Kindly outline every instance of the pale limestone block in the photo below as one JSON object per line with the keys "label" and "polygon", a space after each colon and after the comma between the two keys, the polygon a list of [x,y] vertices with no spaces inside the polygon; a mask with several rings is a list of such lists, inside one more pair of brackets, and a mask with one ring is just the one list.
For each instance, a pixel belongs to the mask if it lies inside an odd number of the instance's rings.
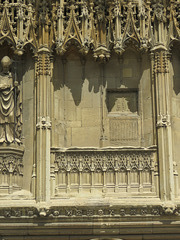
{"label": "pale limestone block", "polygon": [[152,102],[151,98],[148,98],[144,100],[143,103],[143,113],[144,119],[152,118]]}
{"label": "pale limestone block", "polygon": [[63,88],[65,89],[65,94],[64,98],[66,98],[63,100],[69,101],[73,101],[73,96],[71,91],[72,90],[67,87]]}
{"label": "pale limestone block", "polygon": [[72,128],[70,127],[66,127],[66,128],[65,132],[66,130],[65,135],[65,147],[71,147],[72,145]]}
{"label": "pale limestone block", "polygon": [[84,107],[88,108],[92,108],[93,106],[93,94],[91,91],[90,93],[87,86],[83,86],[82,93],[82,97],[80,106],[82,107],[80,108],[84,108]]}
{"label": "pale limestone block", "polygon": [[93,101],[92,99],[93,103],[93,108],[99,108],[100,106],[100,93],[93,93]]}
{"label": "pale limestone block", "polygon": [[64,102],[65,100],[65,89],[67,88],[63,87],[65,88],[61,88],[61,89],[56,91],[56,93],[57,97],[62,101],[60,102]]}
{"label": "pale limestone block", "polygon": [[180,132],[180,118],[174,117],[173,116],[172,125],[173,129],[177,132]]}
{"label": "pale limestone block", "polygon": [[87,147],[93,146],[91,147],[98,147],[99,145],[100,131],[98,127],[83,127],[79,128],[72,128],[72,146],[84,147],[88,146]]}
{"label": "pale limestone block", "polygon": [[173,97],[172,100],[172,116],[176,116],[176,117],[180,118],[180,98],[176,97],[177,98]]}
{"label": "pale limestone block", "polygon": [[98,108],[85,108],[83,109],[82,110],[82,127],[91,127],[100,126],[100,109]]}
{"label": "pale limestone block", "polygon": [[144,133],[144,137],[142,145],[145,147],[147,147],[153,145],[153,136],[152,132],[150,133],[146,133],[148,134]]}
{"label": "pale limestone block", "polygon": [[55,139],[56,139],[55,143],[57,147],[59,143],[60,146],[64,146],[64,138],[65,134],[66,126],[64,122],[65,121],[61,121],[55,120]]}
{"label": "pale limestone block", "polygon": [[[24,90],[23,94],[27,96],[24,98],[29,99],[33,99],[33,93],[32,95],[33,88],[34,86],[33,81],[26,81],[26,82],[23,87],[23,92]],[[31,88],[31,92],[30,90]]]}
{"label": "pale limestone block", "polygon": [[67,127],[69,127],[74,128],[75,126],[75,128],[80,127],[81,127],[82,123],[81,121],[67,121]]}
{"label": "pale limestone block", "polygon": [[77,121],[81,121],[82,119],[82,109],[79,107],[77,107],[76,110],[76,119]]}
{"label": "pale limestone block", "polygon": [[66,113],[66,120],[71,121],[77,120],[76,119],[76,105],[75,107],[74,101],[67,101],[66,104],[65,115]]}

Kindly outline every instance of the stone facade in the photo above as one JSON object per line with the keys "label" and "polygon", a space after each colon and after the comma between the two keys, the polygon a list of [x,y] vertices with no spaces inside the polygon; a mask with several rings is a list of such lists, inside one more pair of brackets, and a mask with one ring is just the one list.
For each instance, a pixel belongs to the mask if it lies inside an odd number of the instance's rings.
{"label": "stone facade", "polygon": [[0,0],[0,58],[1,62],[0,75],[0,239],[8,240],[33,239],[93,240],[104,239],[115,240],[146,239],[180,239],[180,152],[179,147],[180,137],[180,0],[86,0]]}

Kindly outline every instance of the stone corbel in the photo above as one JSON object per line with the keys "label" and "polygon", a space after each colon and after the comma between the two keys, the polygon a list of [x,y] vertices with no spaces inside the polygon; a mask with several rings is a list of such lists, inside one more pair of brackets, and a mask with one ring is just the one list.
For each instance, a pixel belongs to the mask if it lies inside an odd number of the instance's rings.
{"label": "stone corbel", "polygon": [[157,125],[156,124],[157,128],[162,127],[166,127],[171,126],[170,117],[169,115],[160,115],[158,116]]}
{"label": "stone corbel", "polygon": [[166,215],[173,215],[173,214],[177,215],[177,205],[176,205],[172,202],[165,202],[162,206],[163,213]]}
{"label": "stone corbel", "polygon": [[109,60],[110,56],[110,51],[104,46],[100,46],[94,50],[94,56],[95,60],[99,62],[100,63],[105,63]]}
{"label": "stone corbel", "polygon": [[40,121],[36,124],[36,128],[39,129],[51,129],[51,121],[48,121],[50,120],[44,117],[41,117]]}

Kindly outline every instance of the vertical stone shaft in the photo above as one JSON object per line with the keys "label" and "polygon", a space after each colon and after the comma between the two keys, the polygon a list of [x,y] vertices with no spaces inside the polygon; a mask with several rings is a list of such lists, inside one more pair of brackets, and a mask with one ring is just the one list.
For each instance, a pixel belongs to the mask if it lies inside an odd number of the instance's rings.
{"label": "vertical stone shaft", "polygon": [[40,6],[41,13],[39,19],[39,33],[41,37],[39,41],[39,49],[37,53],[37,68],[36,66],[37,71],[36,102],[37,106],[36,111],[36,163],[37,167],[36,172],[37,170],[36,198],[37,202],[46,202],[46,203],[50,201],[50,159],[51,137],[51,130],[52,100],[51,96],[52,90],[52,85],[51,81],[52,75],[52,60],[48,44],[49,44],[49,38],[48,11],[47,2],[43,1]]}
{"label": "vertical stone shaft", "polygon": [[156,103],[157,125],[156,123],[157,131],[158,153],[159,157],[159,161],[160,183],[160,195],[161,199],[165,201],[169,201],[174,199],[174,188],[173,169],[172,146],[172,138],[170,116],[171,111],[170,102],[171,97],[170,94],[170,89],[169,72],[168,68],[169,62],[167,51],[163,48],[155,49],[154,56],[155,60],[154,67],[156,96]]}
{"label": "vertical stone shaft", "polygon": [[37,152],[36,158],[37,166],[37,183],[36,196],[38,202],[48,202],[50,199],[50,158],[51,136],[51,123],[50,119],[51,115],[50,105],[51,101],[51,84],[50,79],[51,81],[50,66],[50,59],[49,52],[48,48],[43,47],[38,50],[38,62],[39,68],[38,66],[37,87],[37,122],[36,126],[37,132],[36,130]]}

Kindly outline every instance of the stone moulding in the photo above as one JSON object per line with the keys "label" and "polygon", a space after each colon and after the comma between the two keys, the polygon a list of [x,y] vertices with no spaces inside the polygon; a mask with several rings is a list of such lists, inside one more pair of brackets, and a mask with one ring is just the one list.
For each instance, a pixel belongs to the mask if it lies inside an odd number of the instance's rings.
{"label": "stone moulding", "polygon": [[139,218],[142,220],[144,216],[146,219],[154,217],[158,220],[158,217],[164,217],[164,219],[168,216],[174,216],[174,220],[180,217],[180,207],[172,204],[167,205],[161,204],[147,205],[120,205],[88,206],[53,206],[37,207],[33,206],[29,207],[6,207],[0,208],[0,219],[17,218],[30,218],[28,219],[37,218],[56,218],[61,219],[65,222],[72,218],[76,218],[80,220],[86,221],[90,218],[97,219],[102,218],[102,220],[109,219],[110,222],[118,218],[121,219],[121,218],[126,219],[130,218],[131,220]]}
{"label": "stone moulding", "polygon": [[50,153],[56,157],[52,157],[51,174],[52,185],[55,189],[55,195],[51,197],[61,196],[65,194],[74,194],[86,192],[86,194],[92,194],[93,192],[97,194],[102,194],[111,196],[115,193],[122,195],[127,194],[141,195],[143,194],[156,196],[157,190],[155,186],[158,181],[156,173],[158,167],[156,160],[156,147],[146,148],[136,148],[130,147],[128,148],[104,148],[100,149],[92,148],[81,148],[59,149],[52,149]]}
{"label": "stone moulding", "polygon": [[22,189],[23,179],[23,155],[24,151],[22,147],[1,147],[0,150],[0,196],[2,196],[10,194],[14,192]]}

